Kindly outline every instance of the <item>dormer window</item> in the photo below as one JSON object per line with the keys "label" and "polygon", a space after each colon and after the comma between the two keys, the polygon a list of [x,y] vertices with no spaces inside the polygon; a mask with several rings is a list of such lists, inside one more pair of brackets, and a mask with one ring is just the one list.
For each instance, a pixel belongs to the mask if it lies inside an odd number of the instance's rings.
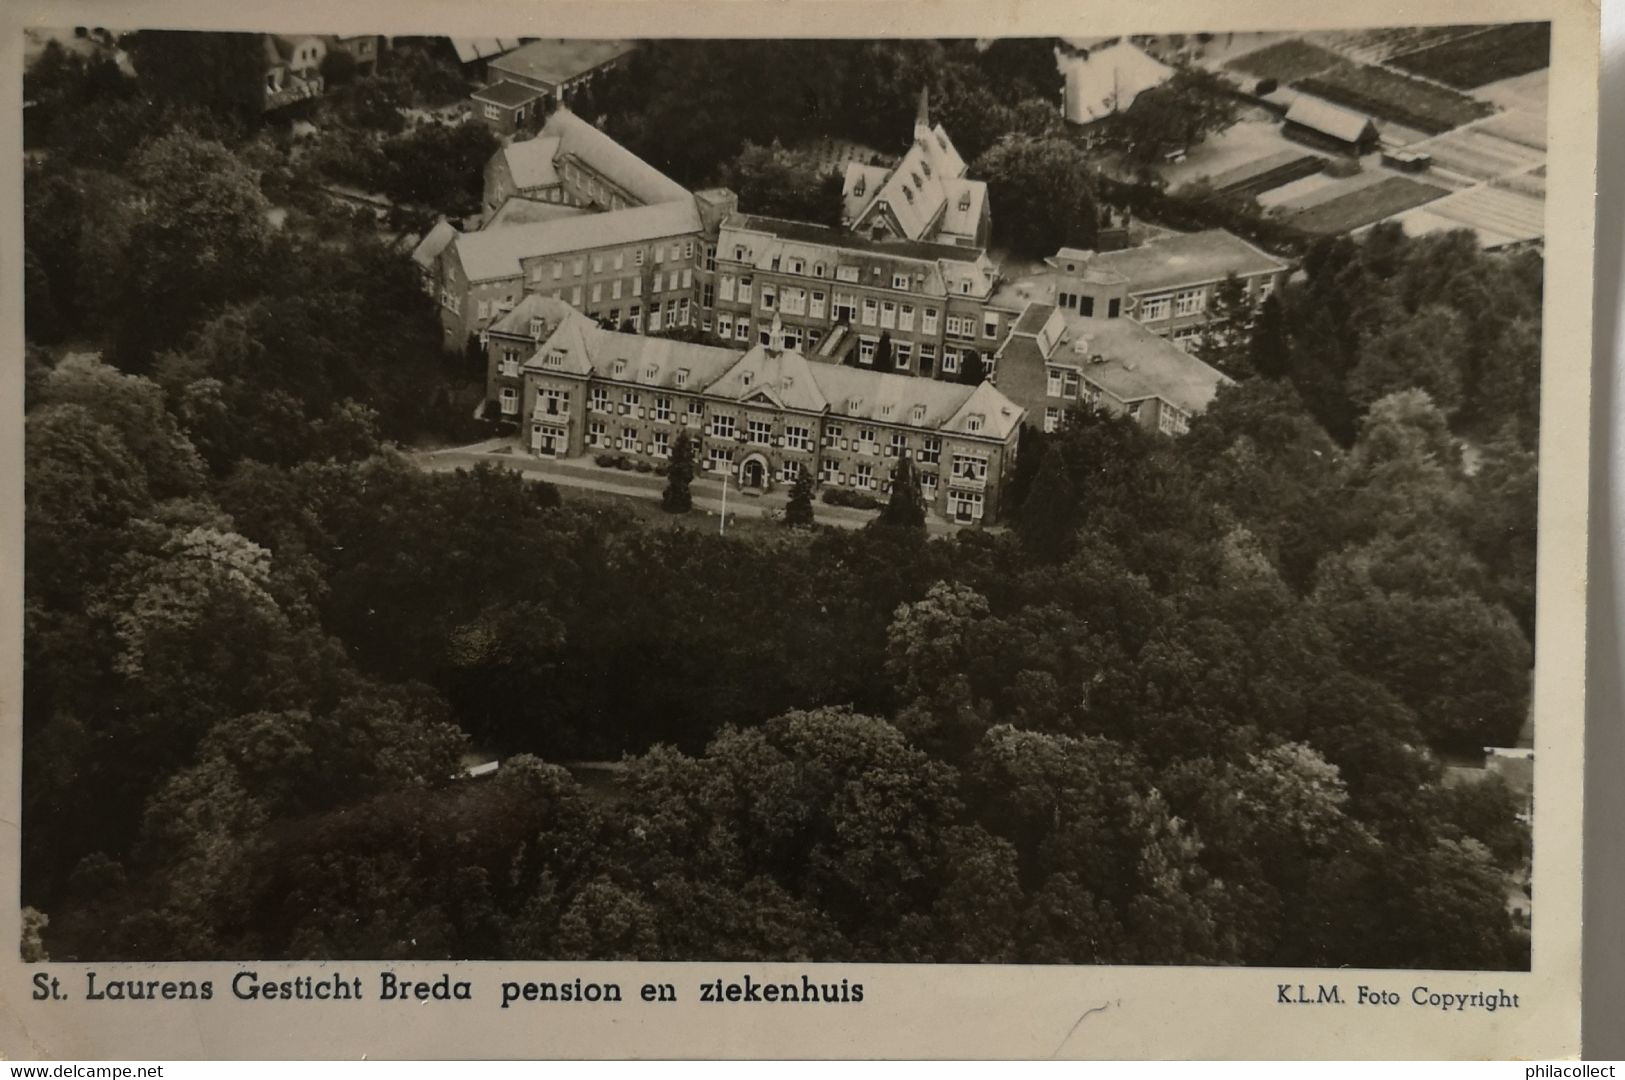
{"label": "dormer window", "polygon": [[540,339],[543,336],[545,328],[545,324],[544,320],[538,317],[532,317],[529,321],[529,332],[531,337]]}
{"label": "dormer window", "polygon": [[914,200],[914,194],[912,189],[904,187],[903,192],[908,203],[912,204]]}
{"label": "dormer window", "polygon": [[676,373],[675,381],[675,385],[680,388],[686,386],[689,374],[689,369],[685,368],[679,368]]}
{"label": "dormer window", "polygon": [[960,290],[962,294],[970,294],[972,287],[970,280],[967,279],[962,281]]}
{"label": "dormer window", "polygon": [[915,187],[923,189],[923,183],[918,173],[911,173],[911,178]]}
{"label": "dormer window", "polygon": [[626,360],[616,360],[613,365],[613,375],[618,377],[624,374],[626,367]]}
{"label": "dormer window", "polygon": [[983,416],[977,414],[967,418],[966,428],[969,433],[979,433],[983,425]]}
{"label": "dormer window", "polygon": [[565,360],[565,354],[559,350],[549,350],[544,357],[544,362],[545,366],[553,368],[562,368]]}
{"label": "dormer window", "polygon": [[947,151],[949,147],[947,140],[944,134],[939,131],[936,136],[939,144],[942,150]]}
{"label": "dormer window", "polygon": [[862,404],[862,399],[858,397],[848,398],[846,405],[846,410],[849,415],[855,415],[860,411]]}
{"label": "dormer window", "polygon": [[658,374],[658,364],[652,363],[646,367],[644,375],[646,379],[654,380]]}
{"label": "dormer window", "polygon": [[928,160],[921,160],[921,167],[925,175],[929,178],[932,174],[931,166]]}
{"label": "dormer window", "polygon": [[751,386],[753,382],[753,373],[749,371],[746,371],[741,373],[741,382],[742,386],[747,387]]}
{"label": "dormer window", "polygon": [[866,187],[866,178],[860,175],[853,189],[853,194],[860,197],[865,193]]}
{"label": "dormer window", "polygon": [[736,246],[734,254],[735,261],[742,262],[746,260],[746,249],[742,246]]}
{"label": "dormer window", "polygon": [[965,190],[961,195],[959,202],[959,208],[962,213],[970,210],[972,200],[970,190]]}
{"label": "dormer window", "polygon": [[792,258],[789,262],[789,272],[796,274],[801,274],[804,270],[804,261],[799,258]]}
{"label": "dormer window", "polygon": [[893,404],[887,404],[882,406],[881,415],[889,418],[893,412]]}
{"label": "dormer window", "polygon": [[813,276],[820,278],[824,277],[824,265],[820,262],[814,264],[813,271]]}
{"label": "dormer window", "polygon": [[926,410],[924,405],[917,404],[913,407],[912,414],[912,419],[916,422],[923,422]]}

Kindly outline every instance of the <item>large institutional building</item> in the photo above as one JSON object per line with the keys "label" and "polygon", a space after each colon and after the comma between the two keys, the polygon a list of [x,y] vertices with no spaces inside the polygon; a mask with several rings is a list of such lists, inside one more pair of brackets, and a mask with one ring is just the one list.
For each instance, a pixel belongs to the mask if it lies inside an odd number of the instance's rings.
{"label": "large institutional building", "polygon": [[[727,348],[608,330],[569,309],[548,309],[548,298],[535,298],[514,312],[491,336],[494,348],[503,349],[521,332],[545,333],[524,363],[502,360],[503,400],[513,402],[533,454],[565,457],[608,450],[655,463],[668,461],[681,433],[688,433],[698,471],[727,476],[746,490],[765,490],[809,472],[817,485],[884,495],[900,459],[913,461],[927,505],[953,522],[973,524],[998,518],[1001,486],[1014,466],[1022,411],[990,382],[970,386],[811,361],[789,345],[781,320],[770,323],[766,343]],[[507,383],[515,369],[523,382],[517,389]]]}
{"label": "large institutional building", "polygon": [[480,227],[466,232],[442,221],[414,250],[428,292],[438,299],[448,349],[477,340],[487,349],[487,405],[519,425],[530,451],[554,456],[610,451],[664,459],[682,429],[695,438],[701,470],[724,470],[746,486],[765,487],[809,468],[821,483],[883,493],[899,454],[919,464],[930,503],[951,520],[974,522],[997,515],[999,481],[1012,462],[1019,423],[1055,431],[1070,409],[1089,408],[1125,415],[1154,430],[1178,436],[1229,379],[1187,353],[1210,320],[1215,288],[1233,274],[1255,304],[1281,285],[1289,265],[1222,231],[1169,235],[1109,253],[1061,247],[1038,274],[1011,285],[985,251],[992,215],[985,183],[971,179],[946,130],[930,123],[923,96],[911,145],[891,166],[846,163],[838,228],[741,212],[732,191],[689,191],[565,108],[555,108],[536,137],[504,146],[488,162]]}

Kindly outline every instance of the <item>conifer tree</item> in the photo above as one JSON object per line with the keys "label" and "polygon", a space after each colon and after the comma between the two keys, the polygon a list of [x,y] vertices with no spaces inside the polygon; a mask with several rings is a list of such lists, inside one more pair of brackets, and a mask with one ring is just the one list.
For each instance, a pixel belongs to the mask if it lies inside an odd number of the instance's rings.
{"label": "conifer tree", "polygon": [[875,524],[887,527],[925,530],[925,509],[917,477],[909,457],[902,457],[894,469],[890,497]]}
{"label": "conifer tree", "polygon": [[667,485],[662,496],[662,508],[673,513],[686,513],[693,507],[690,486],[693,474],[692,444],[686,431],[678,434],[673,446],[667,478]]}
{"label": "conifer tree", "polygon": [[814,524],[813,487],[811,472],[804,467],[797,475],[792,487],[785,513],[785,523],[791,527],[809,527]]}
{"label": "conifer tree", "polygon": [[1058,562],[1065,558],[1071,546],[1078,508],[1078,499],[1063,456],[1053,445],[1047,445],[1035,477],[1022,506],[1018,524],[1018,531],[1024,547],[1039,561]]}

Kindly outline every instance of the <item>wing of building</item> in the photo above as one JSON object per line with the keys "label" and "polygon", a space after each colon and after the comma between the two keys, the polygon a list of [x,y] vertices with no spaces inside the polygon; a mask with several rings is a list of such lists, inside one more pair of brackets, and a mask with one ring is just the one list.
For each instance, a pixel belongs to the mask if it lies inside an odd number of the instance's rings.
{"label": "wing of building", "polygon": [[998,517],[1002,486],[1014,464],[1022,411],[991,383],[970,386],[819,363],[787,347],[782,324],[770,326],[768,343],[735,350],[603,330],[584,320],[565,319],[524,364],[520,419],[531,453],[560,456],[613,452],[658,464],[667,463],[681,433],[688,434],[700,473],[724,476],[746,489],[765,490],[808,472],[821,485],[885,495],[898,460],[906,456],[915,464],[928,505],[950,520],[969,525]]}
{"label": "wing of building", "polygon": [[1023,410],[1029,421],[1047,431],[1056,431],[1070,411],[1092,408],[1133,419],[1146,428],[1172,435],[1184,434],[1192,418],[1204,412],[1222,386],[1233,380],[1134,321],[1123,317],[1087,317],[1054,305],[1034,304],[1025,311],[999,357],[999,387]]}

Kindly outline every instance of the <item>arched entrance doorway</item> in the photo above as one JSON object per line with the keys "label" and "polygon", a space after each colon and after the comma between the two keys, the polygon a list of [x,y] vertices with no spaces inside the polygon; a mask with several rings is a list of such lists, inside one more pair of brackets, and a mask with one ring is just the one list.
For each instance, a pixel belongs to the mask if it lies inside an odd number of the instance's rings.
{"label": "arched entrance doorway", "polygon": [[762,455],[756,454],[746,458],[741,464],[740,473],[740,483],[743,490],[765,491],[769,484],[769,472],[766,460]]}

